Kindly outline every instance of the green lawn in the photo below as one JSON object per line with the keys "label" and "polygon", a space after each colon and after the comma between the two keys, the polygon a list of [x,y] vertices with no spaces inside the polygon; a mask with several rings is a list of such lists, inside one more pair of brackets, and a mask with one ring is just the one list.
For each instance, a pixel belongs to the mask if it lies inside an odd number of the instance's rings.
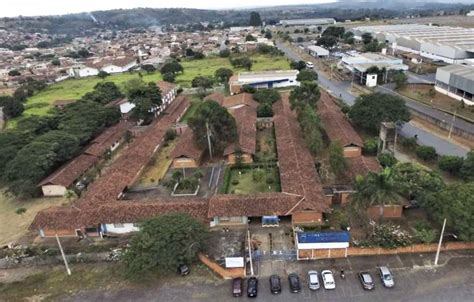
{"label": "green lawn", "polygon": [[190,118],[193,117],[201,101],[197,96],[193,95],[192,97],[191,95],[191,104],[189,108],[188,108],[186,112],[182,117],[180,121],[182,123],[187,123]]}
{"label": "green lawn", "polygon": [[[27,100],[25,111],[22,116],[35,115],[46,115],[55,101],[60,100],[78,99],[88,92],[92,90],[95,85],[102,80],[96,77],[89,77],[80,79],[71,79],[48,86],[45,90],[32,97]],[[198,75],[209,76],[213,76],[215,71],[219,68],[223,67],[232,68],[229,62],[228,58],[212,57],[201,60],[184,60],[181,62],[184,69],[184,73],[177,76],[176,82],[183,87],[190,87],[192,79]],[[252,71],[286,69],[290,68],[289,63],[285,57],[273,57],[265,55],[252,55],[253,64]],[[108,76],[105,80],[114,82],[122,88],[124,83],[133,78],[138,76],[137,73],[125,73]],[[156,81],[162,78],[159,72],[151,74],[142,73],[144,81]],[[14,128],[18,119],[10,120],[8,127]],[[234,72],[242,71],[242,69],[234,69]]]}
{"label": "green lawn", "polygon": [[[253,193],[264,192],[276,192],[280,191],[279,176],[278,169],[275,167],[271,167],[266,169],[261,168],[245,169],[230,169],[230,181],[228,191],[227,193],[234,194],[239,194],[244,195]],[[262,180],[255,180],[254,175],[254,171],[261,170],[265,171],[265,175]],[[267,178],[272,178],[273,180],[272,184],[267,183]]]}

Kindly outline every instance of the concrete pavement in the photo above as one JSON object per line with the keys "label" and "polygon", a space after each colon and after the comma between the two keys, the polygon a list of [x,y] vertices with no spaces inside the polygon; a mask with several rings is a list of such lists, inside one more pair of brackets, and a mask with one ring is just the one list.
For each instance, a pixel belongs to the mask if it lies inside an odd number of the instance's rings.
{"label": "concrete pavement", "polygon": [[[474,259],[471,251],[442,253],[440,259],[442,265],[435,268],[425,265],[433,262],[434,254],[415,254],[394,256],[358,257],[336,260],[334,265],[328,260],[291,262],[286,265],[285,272],[274,271],[280,275],[282,283],[282,293],[278,295],[271,295],[269,288],[268,277],[259,277],[259,288],[257,301],[356,301],[425,301],[429,302],[444,301],[471,301],[474,293],[474,280],[471,275],[474,268]],[[64,299],[62,301],[112,301],[116,302],[125,301],[178,301],[248,301],[248,297],[234,298],[231,294],[231,282],[227,280],[219,280],[196,276],[192,274],[188,277],[169,280],[152,287],[144,288],[106,289],[90,291],[84,291]],[[341,268],[345,269],[346,278],[343,280],[335,273],[336,290],[331,290],[309,291],[306,274],[309,269],[330,269],[337,270]],[[376,274],[377,265],[388,265],[392,272],[396,286],[392,289],[387,289],[383,287],[380,280]],[[361,270],[369,270],[375,280],[375,289],[369,292],[363,290],[356,274]],[[299,273],[302,283],[302,292],[294,294],[289,292],[287,276],[291,272]]]}
{"label": "concrete pavement", "polygon": [[[406,123],[401,130],[400,134],[405,137],[412,137],[418,133],[420,143],[425,145],[434,147],[438,154],[445,155],[465,156],[469,150],[464,148],[457,144],[453,143],[446,139],[410,124]],[[346,82],[332,81],[326,77],[322,73],[318,73],[318,81],[321,87],[327,90],[333,95],[341,99],[347,104],[351,106],[355,103],[356,97],[350,93],[350,83]],[[419,103],[402,96],[405,100],[408,107],[426,114],[441,121],[452,121],[452,115]],[[296,51],[284,43],[277,42],[277,47],[286,54],[287,57],[297,61],[302,59]],[[474,126],[473,124],[459,118],[455,118],[453,124],[454,126],[469,132],[474,133]],[[399,95],[388,87],[378,86],[375,91]],[[419,77],[421,75],[409,74],[412,79],[416,77],[422,80],[429,82],[432,76]]]}

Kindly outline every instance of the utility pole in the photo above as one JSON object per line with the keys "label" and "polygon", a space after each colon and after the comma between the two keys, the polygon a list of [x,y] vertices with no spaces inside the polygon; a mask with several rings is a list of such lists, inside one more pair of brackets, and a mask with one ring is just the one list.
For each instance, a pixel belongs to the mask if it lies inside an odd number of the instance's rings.
{"label": "utility pole", "polygon": [[396,159],[396,148],[398,136],[398,126],[396,122],[395,124],[395,133],[394,144],[393,151],[393,155]]}
{"label": "utility pole", "polygon": [[213,158],[212,157],[212,146],[210,137],[211,135],[208,123],[206,120],[206,133],[208,142],[208,146],[210,158],[211,162]]}
{"label": "utility pole", "polygon": [[71,275],[71,271],[68,265],[68,263],[64,252],[58,236],[56,233],[56,237],[59,248],[65,265],[67,272],[68,275]]}
{"label": "utility pole", "polygon": [[455,111],[454,112],[452,120],[450,127],[449,133],[448,136],[449,140],[451,138],[451,134],[452,134],[454,123],[456,116],[457,110]]}
{"label": "utility pole", "polygon": [[441,247],[444,234],[446,223],[447,219],[445,217],[443,224],[441,233],[439,241],[437,250],[434,264],[435,266],[438,265],[439,256]]}
{"label": "utility pole", "polygon": [[248,245],[249,252],[250,264],[251,276],[255,275],[254,274],[253,266],[252,255],[252,250],[250,238],[250,232],[247,228]]}

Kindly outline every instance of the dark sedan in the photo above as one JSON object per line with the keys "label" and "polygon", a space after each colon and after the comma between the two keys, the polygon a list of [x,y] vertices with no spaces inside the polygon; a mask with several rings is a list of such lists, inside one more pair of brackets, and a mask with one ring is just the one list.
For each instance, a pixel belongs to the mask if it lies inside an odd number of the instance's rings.
{"label": "dark sedan", "polygon": [[359,278],[363,288],[366,290],[373,290],[375,286],[373,279],[370,273],[366,271],[362,271],[364,272],[359,272]]}
{"label": "dark sedan", "polygon": [[251,298],[253,298],[257,297],[258,289],[258,279],[255,277],[250,277],[247,282],[247,296]]}

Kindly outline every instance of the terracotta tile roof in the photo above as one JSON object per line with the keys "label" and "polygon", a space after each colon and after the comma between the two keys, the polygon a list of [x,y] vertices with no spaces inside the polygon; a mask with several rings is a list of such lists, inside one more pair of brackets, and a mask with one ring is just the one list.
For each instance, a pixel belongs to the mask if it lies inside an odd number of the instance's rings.
{"label": "terracotta tile roof", "polygon": [[215,101],[221,105],[222,105],[223,101],[224,101],[225,95],[219,92],[215,92],[210,94],[203,99],[206,101],[211,100]]}
{"label": "terracotta tile roof", "polygon": [[120,67],[124,67],[130,64],[131,63],[136,61],[136,58],[129,56],[122,56],[124,57],[110,58],[106,58],[98,60],[88,60],[84,65],[88,67],[99,69],[111,65],[119,66]]}
{"label": "terracotta tile roof", "polygon": [[163,81],[157,81],[156,83],[160,90],[162,95],[163,96],[167,95],[170,91],[174,90],[177,86],[178,85],[169,82]]}
{"label": "terracotta tile roof", "polygon": [[178,142],[173,150],[169,156],[174,159],[181,157],[185,157],[193,159],[199,161],[205,151],[198,147],[194,140],[193,131],[189,128],[185,128],[184,132],[181,135]]}
{"label": "terracotta tile roof", "polygon": [[69,187],[71,185],[88,170],[93,166],[99,161],[98,157],[85,154],[81,154],[58,169],[46,178],[39,183],[38,186],[42,186],[47,184],[60,185],[65,187]]}
{"label": "terracotta tile roof", "polygon": [[323,191],[321,181],[315,167],[314,161],[305,141],[295,113],[291,111],[288,93],[284,93],[281,100],[277,102],[273,105],[275,130],[279,168],[282,192],[303,196],[305,198],[292,211],[307,210],[314,210],[325,211],[330,207],[324,200]]}
{"label": "terracotta tile roof", "polygon": [[237,148],[240,148],[241,151],[248,154],[255,154],[256,150],[256,135],[257,131],[256,128],[257,114],[255,108],[245,106],[235,109],[228,110],[236,120],[238,135],[239,139],[237,143],[229,145],[224,151],[224,156],[234,153]]}
{"label": "terracotta tile roof", "polygon": [[183,96],[178,96],[165,111],[163,115],[150,126],[146,131],[142,132],[118,158],[114,162],[100,178],[90,185],[88,190],[84,193],[82,198],[77,201],[78,205],[96,205],[99,203],[116,201],[125,188],[133,183],[139,175],[140,171],[147,163],[162,142],[166,131],[172,126],[188,107],[189,103],[188,99]]}
{"label": "terracotta tile roof", "polygon": [[349,169],[347,172],[349,177],[354,178],[359,175],[364,176],[368,174],[369,172],[373,172],[377,173],[381,171],[382,169],[378,161],[375,157],[371,157],[359,156],[360,157],[348,158],[347,159],[349,165]]}
{"label": "terracotta tile roof", "polygon": [[90,145],[84,152],[86,154],[93,155],[99,157],[105,154],[105,152],[109,150],[116,142],[122,139],[127,131],[133,126],[133,122],[122,121],[117,124],[103,131],[100,135],[93,139]]}
{"label": "terracotta tile roof", "polygon": [[257,108],[258,106],[258,102],[257,102],[253,99],[253,95],[249,93],[242,93],[231,96],[225,97],[222,103],[222,106],[226,108],[231,108],[239,106],[245,106],[243,105],[249,106],[253,108]]}
{"label": "terracotta tile roof", "polygon": [[318,103],[318,113],[324,126],[324,128],[331,142],[338,141],[343,147],[350,146],[356,146],[363,147],[363,141],[359,135],[337,105],[335,103],[333,98],[326,92],[322,90],[321,97]]}
{"label": "terracotta tile roof", "polygon": [[216,195],[210,198],[209,205],[208,218],[227,216],[246,216],[253,217],[277,215],[278,216],[286,216],[302,197],[280,193],[258,193],[251,195],[236,195],[232,194],[226,195]]}
{"label": "terracotta tile roof", "polygon": [[134,223],[139,222],[145,219],[164,214],[180,212],[187,213],[204,223],[208,221],[207,217],[208,207],[208,199],[198,198],[195,197],[191,199],[178,198],[155,200],[136,200],[118,201],[112,204],[99,205],[94,208],[82,209],[70,207],[57,207],[49,208],[38,213],[31,224],[30,229],[35,229],[42,228],[51,230],[72,229],[81,228],[85,226],[97,226],[102,223]]}

